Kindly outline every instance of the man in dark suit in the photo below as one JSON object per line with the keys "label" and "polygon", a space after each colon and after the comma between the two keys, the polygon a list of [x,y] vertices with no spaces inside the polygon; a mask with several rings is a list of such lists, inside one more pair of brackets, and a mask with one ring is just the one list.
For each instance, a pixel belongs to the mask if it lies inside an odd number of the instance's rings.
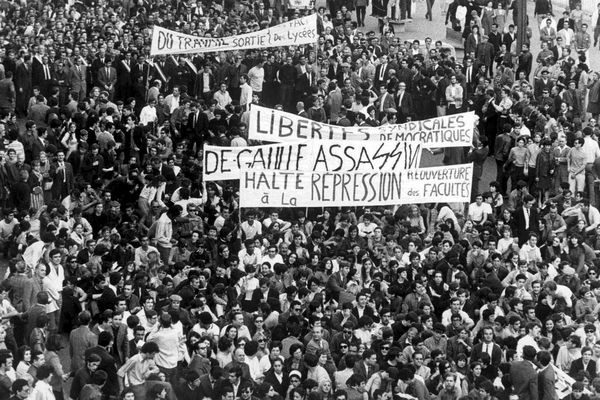
{"label": "man in dark suit", "polygon": [[534,81],[534,95],[537,100],[542,94],[545,90],[549,93],[554,85],[554,81],[549,78],[549,71],[547,68],[543,68],[541,72],[542,78],[536,79]]}
{"label": "man in dark suit", "polygon": [[112,100],[113,96],[114,96],[115,86],[117,82],[117,74],[116,70],[112,65],[112,59],[106,58],[105,66],[98,71],[98,82],[102,89],[107,91],[109,94],[109,100],[113,101]]}
{"label": "man in dark suit", "polygon": [[225,382],[223,378],[224,374],[224,370],[220,366],[212,367],[210,374],[202,375],[200,378],[200,382],[198,388],[198,394],[200,399],[205,398],[212,398],[214,395],[214,393],[219,393],[221,387]]}
{"label": "man in dark suit", "polygon": [[[250,382],[249,368],[247,364],[243,363],[238,363],[234,360],[226,366],[224,369],[228,375],[228,379],[230,384],[237,389],[237,393],[235,393],[235,398],[241,398],[242,388],[245,384]],[[238,352],[244,353],[244,351],[241,347],[235,350],[234,354]],[[247,369],[247,375],[244,375],[243,369]]]}
{"label": "man in dark suit", "polygon": [[71,332],[69,338],[69,346],[71,358],[71,370],[76,371],[85,366],[84,350],[96,346],[98,338],[89,328],[89,324],[91,320],[91,314],[87,311],[82,311],[78,316],[80,326],[72,331]]}
{"label": "man in dark suit", "polygon": [[379,366],[377,363],[377,355],[373,349],[368,349],[363,352],[362,359],[356,362],[353,368],[354,373],[366,378],[367,382],[371,376],[379,370]]}
{"label": "man in dark suit", "polygon": [[406,123],[407,119],[412,117],[413,113],[413,102],[411,94],[406,91],[406,83],[400,81],[398,88],[398,92],[396,96],[397,109],[398,113],[398,123]]}
{"label": "man in dark suit", "polygon": [[98,85],[98,72],[101,68],[105,66],[105,63],[108,58],[106,54],[106,50],[101,47],[97,55],[91,63],[90,69],[91,77],[91,81],[94,85]]}
{"label": "man in dark suit", "polygon": [[534,347],[528,345],[523,347],[523,356],[524,360],[520,361],[515,361],[511,364],[510,373],[512,380],[514,393],[519,396],[519,400],[538,400],[539,396],[538,385],[538,377],[535,368],[534,360],[536,355],[536,351]]}
{"label": "man in dark suit", "polygon": [[83,142],[78,145],[78,149],[71,152],[67,160],[72,166],[74,174],[79,175],[83,161],[87,154],[88,150],[88,146],[87,142]]}
{"label": "man in dark suit", "polygon": [[386,84],[389,74],[391,67],[388,63],[388,55],[381,55],[381,63],[376,67],[375,71],[375,75],[373,79],[373,87],[379,87],[383,84]]}
{"label": "man in dark suit", "polygon": [[481,342],[474,346],[471,355],[471,360],[476,360],[480,359],[481,354],[486,353],[490,356],[491,360],[491,364],[496,367],[500,365],[502,358],[502,352],[500,346],[493,341],[494,337],[493,329],[491,327],[483,328],[483,339]]}
{"label": "man in dark suit", "polygon": [[305,101],[305,103],[310,103],[307,101],[311,93],[311,89],[317,82],[316,77],[312,69],[312,65],[305,65],[306,72],[298,75],[297,77],[295,86],[296,98],[300,100]]}
{"label": "man in dark suit", "polygon": [[577,359],[572,362],[569,372],[569,376],[576,376],[582,371],[587,372],[592,380],[597,377],[596,368],[596,362],[592,358],[592,349],[589,347],[584,347],[582,350],[582,357]]}
{"label": "man in dark suit", "polygon": [[50,167],[50,175],[53,180],[52,191],[52,195],[54,199],[61,201],[70,194],[74,184],[74,177],[72,165],[65,161],[65,155],[64,151],[59,149],[57,152],[57,161]]}
{"label": "man in dark suit", "polygon": [[353,308],[352,313],[358,320],[359,328],[361,325],[361,318],[365,316],[371,318],[372,321],[378,320],[375,311],[372,307],[367,304],[367,294],[363,291],[357,295],[357,305]]}
{"label": "man in dark suit", "polygon": [[[140,77],[142,78],[142,82],[144,87],[148,88],[148,82],[152,80],[150,72],[150,67],[145,61],[145,56],[140,54],[137,58],[137,62],[132,66],[131,70],[132,82],[137,82]],[[187,66],[183,65],[182,68],[187,74]],[[187,80],[185,80],[185,84],[187,84]],[[182,59],[182,65],[184,62]]]}
{"label": "man in dark suit", "polygon": [[116,88],[119,98],[125,98],[131,97],[132,93],[132,70],[133,62],[130,52],[126,52],[124,56],[118,63],[116,66],[117,74],[117,79]]}
{"label": "man in dark suit", "polygon": [[538,380],[539,400],[558,400],[558,396],[555,387],[556,374],[555,373],[553,367],[551,354],[547,351],[540,351],[537,356],[537,360],[541,365],[541,369],[538,373]]}
{"label": "man in dark suit", "polygon": [[213,94],[216,89],[216,82],[213,74],[211,70],[209,65],[204,65],[202,70],[199,71],[195,78],[194,88],[193,92],[198,99],[204,99],[208,103],[212,98]]}
{"label": "man in dark suit", "polygon": [[575,20],[572,18],[570,18],[569,10],[568,12],[567,10],[563,12],[563,17],[562,17],[558,20],[556,28],[556,32],[558,32],[564,28],[565,23],[568,23],[570,28],[575,26]]}
{"label": "man in dark suit", "polygon": [[157,156],[151,158],[151,163],[155,174],[161,175],[165,178],[167,182],[173,182],[176,178],[173,168],[162,162],[161,158]]}
{"label": "man in dark suit", "polygon": [[345,263],[340,266],[339,271],[332,274],[328,279],[326,286],[326,292],[328,296],[331,296],[334,300],[338,300],[341,292],[345,290],[345,286],[347,282],[347,275],[350,269],[350,264]]}
{"label": "man in dark suit", "polygon": [[69,75],[69,85],[72,91],[76,92],[79,96],[78,99],[80,100],[84,99],[87,95],[87,85],[86,81],[87,75],[87,66],[83,65],[83,60],[79,57],[74,60],[74,64],[70,68],[71,73]]}
{"label": "man in dark suit", "polygon": [[253,290],[252,297],[249,305],[247,306],[250,308],[244,311],[253,312],[258,311],[261,303],[265,302],[270,305],[271,311],[280,311],[279,293],[274,290],[270,288],[270,280],[267,278],[261,278],[259,281],[259,287]]}
{"label": "man in dark suit", "polygon": [[504,34],[503,37],[502,43],[506,45],[507,52],[511,53],[511,49],[512,45],[516,40],[516,37],[515,28],[513,24],[509,25],[509,31]]}
{"label": "man in dark suit", "polygon": [[331,80],[335,79],[337,80],[339,84],[343,83],[343,69],[335,56],[331,56],[330,58],[330,62],[327,74],[327,78]]}
{"label": "man in dark suit", "polygon": [[376,100],[375,104],[376,112],[378,116],[380,122],[387,113],[387,110],[396,108],[396,106],[393,94],[389,93],[388,92],[386,85],[381,85],[379,88],[380,93],[380,97]]}
{"label": "man in dark suit", "polygon": [[196,102],[192,102],[190,105],[190,113],[189,113],[185,131],[185,135],[190,142],[189,146],[193,149],[194,143],[199,149],[203,142],[203,141],[207,139],[209,134],[208,128],[209,124],[208,116],[204,113]]}
{"label": "man in dark suit", "polygon": [[524,196],[523,201],[523,205],[516,210],[514,214],[516,230],[517,236],[519,240],[519,244],[525,243],[528,239],[528,235],[531,230],[535,230],[538,226],[539,216],[537,210],[534,206],[535,200],[530,194]]}
{"label": "man in dark suit", "polygon": [[16,93],[16,111],[19,116],[26,115],[27,111],[28,101],[31,96],[32,92],[31,59],[30,55],[25,55],[22,61],[17,64],[14,80]]}
{"label": "man in dark suit", "polygon": [[125,363],[129,356],[129,349],[127,335],[127,326],[122,322],[123,318],[123,312],[117,311],[113,314],[112,325],[113,335],[115,339],[113,347],[112,352],[117,359],[118,366]]}
{"label": "man in dark suit", "polygon": [[107,382],[102,389],[103,394],[107,397],[112,396],[118,396],[119,390],[119,383],[115,361],[115,359],[110,355],[109,350],[112,346],[113,342],[113,336],[109,331],[104,331],[99,334],[98,341],[98,345],[85,351],[85,358],[92,354],[97,354],[101,359],[98,369],[106,372],[108,376]]}
{"label": "man in dark suit", "polygon": [[50,97],[50,91],[52,84],[54,73],[50,64],[47,56],[43,56],[41,63],[37,62],[32,64],[32,85],[40,88],[41,93],[46,97]]}

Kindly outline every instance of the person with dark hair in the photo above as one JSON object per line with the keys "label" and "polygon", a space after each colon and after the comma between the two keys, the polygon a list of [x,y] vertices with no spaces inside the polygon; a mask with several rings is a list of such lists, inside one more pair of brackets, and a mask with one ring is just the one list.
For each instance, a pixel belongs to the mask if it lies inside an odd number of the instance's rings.
{"label": "person with dark hair", "polygon": [[38,368],[36,376],[37,381],[30,395],[30,399],[36,400],[51,399],[55,399],[55,396],[52,390],[52,386],[50,385],[50,381],[52,377],[52,367],[43,365]]}
{"label": "person with dark hair", "polygon": [[523,354],[523,361],[515,361],[511,364],[510,373],[512,380],[514,391],[519,397],[519,399],[530,400],[538,400],[539,396],[538,389],[538,376],[536,372],[534,361],[536,356],[536,349],[529,345],[525,345],[522,350]]}
{"label": "person with dark hair", "polygon": [[139,353],[127,359],[125,363],[117,372],[118,377],[129,387],[134,391],[136,398],[144,398],[146,391],[146,378],[152,374],[156,374],[160,372],[159,368],[155,365],[154,361],[155,357],[160,351],[158,344],[154,342],[147,342],[142,345]]}
{"label": "person with dark hair", "polygon": [[107,382],[108,376],[106,372],[102,370],[97,370],[92,374],[90,383],[86,384],[82,389],[78,399],[83,400],[98,400],[103,398],[102,389]]}
{"label": "person with dark hair", "polygon": [[194,400],[198,398],[197,390],[200,384],[200,376],[195,370],[190,370],[184,374],[185,381],[176,387],[175,392],[178,400]]}
{"label": "person with dark hair", "polygon": [[30,390],[31,390],[27,380],[23,379],[16,379],[11,386],[13,395],[9,400],[25,400],[29,398]]}
{"label": "person with dark hair", "polygon": [[275,392],[276,392],[283,397],[286,393],[287,389],[289,386],[289,380],[287,375],[284,370],[284,362],[282,358],[277,358],[272,361],[272,366],[270,370],[266,371],[265,375],[264,382],[271,384],[271,385]]}
{"label": "person with dark hair", "polygon": [[163,313],[160,317],[160,322],[153,329],[147,337],[147,341],[156,343],[159,347],[159,351],[156,356],[156,364],[161,371],[165,373],[168,383],[175,376],[176,368],[179,361],[182,361],[185,350],[185,343],[180,330],[176,329],[172,326],[172,319],[171,315],[167,313]]}
{"label": "person with dark hair", "polygon": [[73,371],[77,371],[85,365],[84,353],[86,349],[96,346],[98,338],[89,328],[89,324],[91,320],[91,314],[87,311],[82,311],[78,316],[79,327],[76,328],[69,333],[69,351],[71,359],[71,368]]}
{"label": "person with dark hair", "polygon": [[539,217],[537,209],[534,206],[535,200],[533,196],[528,194],[523,197],[523,205],[514,212],[514,216],[517,236],[519,240],[519,244],[524,244],[527,240],[530,232],[538,228]]}
{"label": "person with dark hair", "polygon": [[101,359],[99,355],[93,353],[86,357],[85,361],[85,365],[77,370],[74,375],[71,385],[69,395],[70,399],[78,399],[82,389],[85,385],[91,382],[92,375],[98,368],[101,362]]}
{"label": "person with dark hair", "polygon": [[84,352],[86,359],[92,354],[97,354],[101,359],[98,369],[106,372],[108,376],[107,384],[102,387],[102,391],[105,396],[117,396],[119,389],[119,383],[115,361],[109,352],[112,347],[113,341],[113,337],[111,333],[103,330],[98,337],[98,345],[88,349]]}
{"label": "person with dark hair", "polygon": [[13,358],[11,353],[4,350],[0,352],[0,396],[7,399],[10,395],[12,381],[11,380],[7,373],[12,369]]}
{"label": "person with dark hair", "polygon": [[373,374],[379,370],[379,366],[377,363],[377,355],[375,351],[370,349],[364,351],[362,355],[362,359],[356,362],[353,367],[354,373],[363,376],[368,380]]}
{"label": "person with dark hair", "polygon": [[552,355],[547,351],[542,351],[537,354],[537,360],[542,367],[538,370],[538,378],[539,400],[558,400],[557,392],[555,388],[556,376],[553,366],[552,359]]}

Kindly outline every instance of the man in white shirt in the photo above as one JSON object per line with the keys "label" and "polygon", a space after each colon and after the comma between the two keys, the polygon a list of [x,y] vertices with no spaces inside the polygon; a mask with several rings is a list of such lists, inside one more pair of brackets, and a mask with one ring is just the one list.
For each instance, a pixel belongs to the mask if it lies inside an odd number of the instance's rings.
{"label": "man in white shirt", "polygon": [[238,267],[245,272],[246,267],[250,265],[257,267],[261,263],[262,255],[260,249],[256,247],[253,239],[247,239],[244,243],[244,248],[238,252],[238,257],[240,263]]}
{"label": "man in white shirt", "polygon": [[179,88],[178,86],[174,86],[172,94],[168,95],[164,100],[171,114],[180,106],[180,93]]}
{"label": "man in white shirt", "polygon": [[246,111],[249,109],[249,105],[253,102],[252,101],[253,90],[248,83],[248,76],[244,74],[240,76],[240,88],[241,92],[240,99],[240,106],[242,106],[243,110]]}
{"label": "man in white shirt", "polygon": [[572,41],[574,40],[575,33],[574,32],[569,26],[569,24],[568,20],[565,20],[563,25],[563,29],[562,29],[557,33],[557,37],[561,37],[565,46],[570,46]]}
{"label": "man in white shirt", "polygon": [[232,102],[232,99],[230,95],[227,90],[227,85],[226,83],[222,83],[220,84],[220,88],[213,96],[214,100],[218,101],[217,102],[217,108],[221,110],[224,110],[226,106]]}
{"label": "man in white shirt", "polygon": [[452,75],[450,79],[451,79],[451,83],[446,89],[445,94],[448,106],[448,114],[454,114],[459,112],[462,108],[463,94],[463,90],[462,86],[458,83],[456,75]]}
{"label": "man in white shirt", "polygon": [[[566,286],[557,284],[553,281],[549,281],[544,284],[544,288],[550,296],[552,296],[555,300],[562,299],[565,303],[566,307],[571,308],[573,304],[572,303],[573,292]],[[572,268],[567,266],[566,266],[563,268]]]}
{"label": "man in white shirt", "polygon": [[470,204],[468,208],[468,217],[474,224],[479,225],[485,223],[487,220],[489,215],[493,214],[490,204],[483,202],[483,194],[478,194],[475,199],[475,203]]}
{"label": "man in white shirt", "polygon": [[154,252],[158,253],[158,249],[156,247],[149,245],[150,241],[147,235],[141,238],[141,246],[135,249],[134,261],[136,266],[139,267],[143,265],[146,266],[148,265],[148,254]]}
{"label": "man in white shirt", "polygon": [[279,223],[280,227],[280,231],[284,231],[288,230],[291,226],[291,223],[283,220],[279,218],[279,214],[275,211],[276,212],[272,212],[268,218],[264,219],[262,223],[267,230],[271,225],[272,223],[277,222]]}
{"label": "man in white shirt", "polygon": [[596,159],[600,157],[600,147],[597,140],[592,137],[593,132],[592,127],[588,126],[583,129],[584,139],[584,143],[581,149],[582,149],[585,155],[586,171],[586,184],[588,187],[589,199],[592,204],[596,204],[595,199],[594,180],[596,177],[593,171],[593,166]]}
{"label": "man in white shirt", "polygon": [[264,67],[264,61],[260,60],[257,64],[248,71],[248,75],[249,81],[252,91],[260,97],[262,95],[264,78],[265,74]]}
{"label": "man in white shirt", "polygon": [[143,107],[140,113],[140,125],[146,126],[152,123],[156,123],[157,121],[156,104],[156,100],[151,99],[145,107]]}
{"label": "man in white shirt", "polygon": [[185,352],[187,351],[184,338],[179,330],[174,328],[171,323],[171,315],[167,313],[163,313],[160,317],[160,321],[153,329],[148,336],[147,341],[157,343],[159,350],[155,357],[155,361],[160,370],[165,373],[167,382],[170,382],[172,377],[176,370],[179,361],[183,361]]}
{"label": "man in white shirt", "polygon": [[451,298],[450,309],[445,310],[442,314],[442,324],[445,326],[449,326],[451,323],[451,318],[453,314],[458,314],[462,317],[462,322],[468,329],[472,328],[475,324],[474,322],[465,311],[461,310],[461,303],[458,297]]}
{"label": "man in white shirt", "polygon": [[587,222],[587,225],[585,229],[586,232],[593,233],[600,224],[600,211],[595,207],[590,205],[590,200],[583,200],[581,203],[581,208],[580,212],[581,212],[580,218]]}
{"label": "man in white shirt", "polygon": [[249,211],[246,217],[246,221],[242,222],[240,231],[240,238],[245,239],[253,239],[257,235],[262,235],[262,227],[261,223],[256,221],[256,215],[253,211]]}
{"label": "man in white shirt", "polygon": [[134,355],[126,361],[124,365],[117,371],[117,375],[123,379],[125,387],[131,387],[136,395],[136,399],[138,394],[143,395],[145,394],[145,381],[151,374],[160,372],[154,361],[155,356],[160,350],[156,342],[148,342],[143,344],[138,354]]}
{"label": "man in white shirt", "polygon": [[268,249],[267,254],[266,256],[262,257],[261,264],[265,264],[265,263],[269,264],[271,271],[275,270],[274,269],[274,265],[278,263],[284,263],[282,256],[278,253],[277,248],[275,245],[271,245]]}
{"label": "man in white shirt", "polygon": [[537,322],[529,322],[525,328],[527,334],[518,341],[517,346],[517,357],[523,357],[523,347],[528,345],[533,347],[537,351],[541,351],[537,343],[537,339],[540,337],[541,329],[541,325]]}
{"label": "man in white shirt", "polygon": [[528,263],[533,262],[542,262],[541,252],[537,245],[538,237],[536,233],[530,233],[529,238],[527,242],[523,244],[519,253],[520,260],[524,260]]}

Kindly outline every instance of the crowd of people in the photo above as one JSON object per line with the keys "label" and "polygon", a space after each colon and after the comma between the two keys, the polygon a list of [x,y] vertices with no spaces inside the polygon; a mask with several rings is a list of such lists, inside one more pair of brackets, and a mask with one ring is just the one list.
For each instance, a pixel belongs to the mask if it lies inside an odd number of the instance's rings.
{"label": "crowd of people", "polygon": [[[575,0],[558,20],[549,0],[535,0],[536,26],[530,27],[522,48],[516,49],[515,2],[453,0],[434,8],[434,0],[427,0],[426,18],[443,20],[462,36],[464,53],[429,37],[417,41],[394,32],[398,19],[419,18],[411,1],[331,0],[310,10],[295,10],[282,1],[147,0],[0,2],[0,254],[6,273],[0,279],[0,399],[63,400],[256,400],[559,400],[554,382],[566,383],[568,400],[600,399],[600,215],[597,183],[600,179],[600,76],[588,66],[600,33],[598,12],[588,16]],[[248,115],[252,103],[288,111],[316,121],[344,126],[381,126],[474,110],[478,118],[472,147],[439,150],[446,165],[474,162],[472,203],[284,209],[240,209],[237,181],[202,182],[203,145],[244,146],[260,144],[248,140]],[[231,36],[255,31],[317,12],[319,40],[313,45],[205,53],[189,56],[149,56],[153,25],[201,36]],[[367,7],[379,21],[375,30],[365,28]],[[492,183],[481,181],[484,165],[491,166]],[[529,41],[534,32],[541,37],[540,49]]]}

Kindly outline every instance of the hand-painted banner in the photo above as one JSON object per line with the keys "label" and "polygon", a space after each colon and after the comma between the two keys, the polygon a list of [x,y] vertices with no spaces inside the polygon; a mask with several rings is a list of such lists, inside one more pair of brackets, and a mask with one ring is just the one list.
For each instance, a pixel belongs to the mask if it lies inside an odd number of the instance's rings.
{"label": "hand-painted banner", "polygon": [[444,202],[469,202],[471,195],[473,169],[472,164],[462,164],[460,165],[423,168],[405,171],[403,175],[402,198],[406,203],[411,204],[427,203],[443,201]]}
{"label": "hand-painted banner", "polygon": [[552,364],[555,374],[555,389],[557,393],[558,399],[562,399],[566,397],[572,393],[572,386],[575,382],[575,379],[574,379],[566,373],[557,367]]}
{"label": "hand-painted banner", "polygon": [[262,48],[284,46],[308,44],[316,42],[318,37],[317,32],[317,16],[314,14],[309,16],[288,21],[269,28],[247,34],[225,37],[200,37],[181,33],[156,26],[153,29],[151,48],[151,55],[185,54]]}
{"label": "hand-painted banner", "polygon": [[293,114],[260,106],[252,105],[250,112],[249,129],[249,139],[279,143],[286,142],[293,142],[318,139],[331,140],[410,141],[420,142],[425,148],[452,147],[460,147],[471,146],[476,115],[472,112],[452,115],[394,125],[385,125],[377,127],[344,127],[321,123]]}
{"label": "hand-painted banner", "polygon": [[339,172],[376,171],[397,171],[418,168],[420,163],[421,155],[421,144],[413,142],[377,142],[355,141],[338,142],[326,141],[314,141],[303,143],[299,142],[247,147],[234,147],[204,146],[204,172],[203,176],[205,181],[224,180],[239,180],[241,171],[256,171],[269,170],[294,171]]}
{"label": "hand-painted banner", "polygon": [[241,171],[240,188],[240,207],[312,207],[335,206],[392,205],[437,202],[469,202],[471,193],[472,167],[471,163],[447,167],[423,168],[404,171],[317,172],[264,170],[260,171]]}

